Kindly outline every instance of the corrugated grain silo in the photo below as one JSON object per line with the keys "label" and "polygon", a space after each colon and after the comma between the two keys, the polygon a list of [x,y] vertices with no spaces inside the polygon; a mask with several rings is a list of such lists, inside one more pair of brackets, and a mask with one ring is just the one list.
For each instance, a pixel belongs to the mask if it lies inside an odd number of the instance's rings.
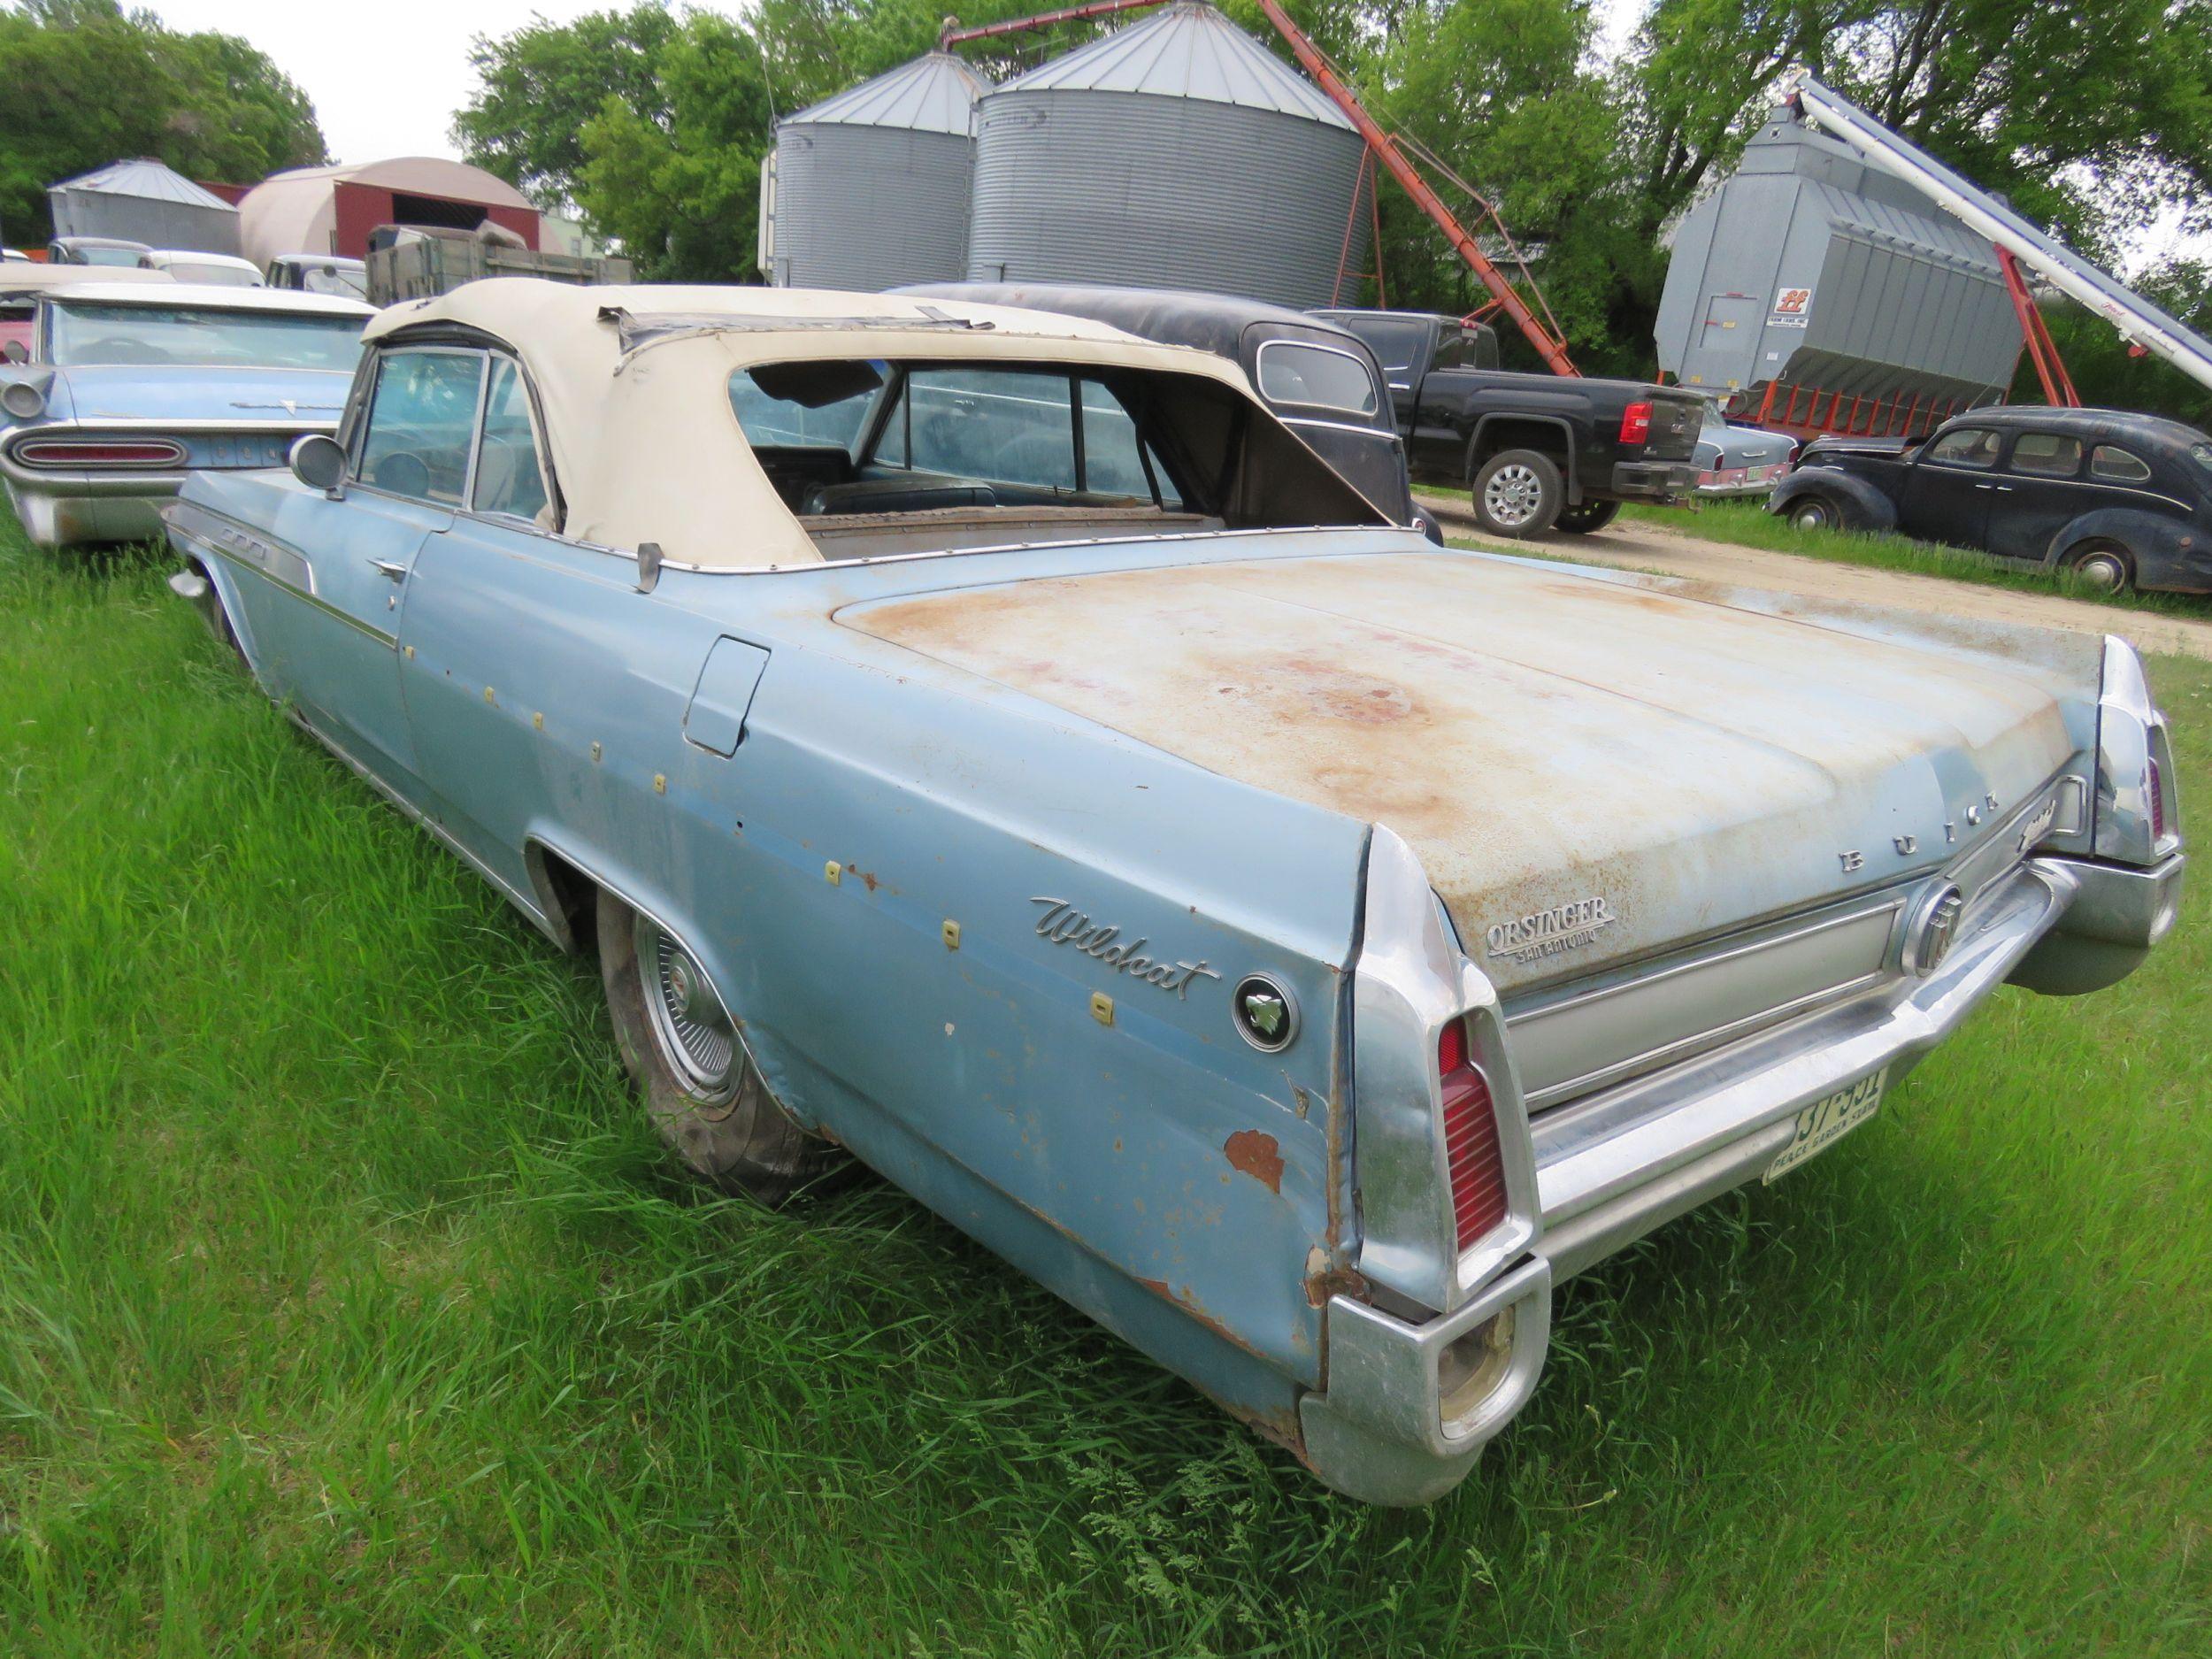
{"label": "corrugated grain silo", "polygon": [[778,125],[768,268],[774,285],[871,291],[907,283],[956,280],[964,273],[975,143],[972,127],[975,102],[990,83],[947,53],[934,52],[795,113]]}
{"label": "corrugated grain silo", "polygon": [[979,102],[976,177],[966,276],[974,280],[1086,282],[1210,290],[1307,309],[1346,299],[1365,253],[1366,212],[1354,213],[1364,143],[1331,100],[1207,4],[1179,4],[1010,81]]}
{"label": "corrugated grain silo", "polygon": [[1678,228],[1655,332],[1661,367],[1684,382],[1728,396],[1732,410],[1784,428],[1921,431],[1946,411],[1999,400],[2010,380],[2022,337],[1992,246],[1904,182],[1869,167],[1837,140],[1807,127],[1787,109],[1779,110],[1749,144],[1735,173],[1686,215]]}

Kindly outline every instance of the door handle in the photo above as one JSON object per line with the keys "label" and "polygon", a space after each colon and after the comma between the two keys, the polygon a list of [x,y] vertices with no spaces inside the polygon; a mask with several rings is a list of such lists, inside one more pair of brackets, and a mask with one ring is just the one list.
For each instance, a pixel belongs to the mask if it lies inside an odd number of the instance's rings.
{"label": "door handle", "polygon": [[409,566],[402,563],[371,557],[366,561],[369,565],[394,582],[403,581],[409,573]]}

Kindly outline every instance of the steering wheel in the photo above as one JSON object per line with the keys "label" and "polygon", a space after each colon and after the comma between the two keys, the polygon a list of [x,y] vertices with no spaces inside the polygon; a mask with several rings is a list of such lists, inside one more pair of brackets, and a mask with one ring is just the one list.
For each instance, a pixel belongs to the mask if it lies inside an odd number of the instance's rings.
{"label": "steering wheel", "polygon": [[380,458],[373,470],[371,481],[378,488],[397,495],[419,499],[427,498],[431,479],[430,466],[420,455],[411,451],[397,451]]}

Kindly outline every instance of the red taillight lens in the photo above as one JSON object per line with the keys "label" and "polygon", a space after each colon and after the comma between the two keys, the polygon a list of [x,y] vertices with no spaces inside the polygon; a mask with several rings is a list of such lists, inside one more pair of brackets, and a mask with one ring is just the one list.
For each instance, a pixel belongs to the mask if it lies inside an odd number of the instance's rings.
{"label": "red taillight lens", "polygon": [[2161,766],[2154,757],[2147,760],[2146,779],[2151,839],[2154,849],[2165,834],[2165,809]]}
{"label": "red taillight lens", "polygon": [[1631,403],[1624,412],[1618,435],[1621,443],[1642,443],[1647,441],[1654,407],[1648,400]]}
{"label": "red taillight lens", "polygon": [[1437,1047],[1443,1125],[1458,1248],[1463,1250],[1504,1219],[1508,1203],[1501,1147],[1493,1101],[1482,1073],[1471,1064],[1463,1021],[1455,1019],[1441,1029]]}
{"label": "red taillight lens", "polygon": [[117,441],[65,439],[28,440],[16,447],[15,457],[26,465],[65,466],[168,466],[180,464],[184,458],[183,446],[170,441]]}

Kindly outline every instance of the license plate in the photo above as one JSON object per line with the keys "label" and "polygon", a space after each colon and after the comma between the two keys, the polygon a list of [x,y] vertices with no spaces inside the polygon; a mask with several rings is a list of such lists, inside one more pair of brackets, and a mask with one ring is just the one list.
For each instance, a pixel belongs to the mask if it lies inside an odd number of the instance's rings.
{"label": "license plate", "polygon": [[1793,1139],[1768,1166],[1763,1180],[1769,1183],[1823,1151],[1875,1114],[1886,1083],[1886,1067],[1800,1110]]}

